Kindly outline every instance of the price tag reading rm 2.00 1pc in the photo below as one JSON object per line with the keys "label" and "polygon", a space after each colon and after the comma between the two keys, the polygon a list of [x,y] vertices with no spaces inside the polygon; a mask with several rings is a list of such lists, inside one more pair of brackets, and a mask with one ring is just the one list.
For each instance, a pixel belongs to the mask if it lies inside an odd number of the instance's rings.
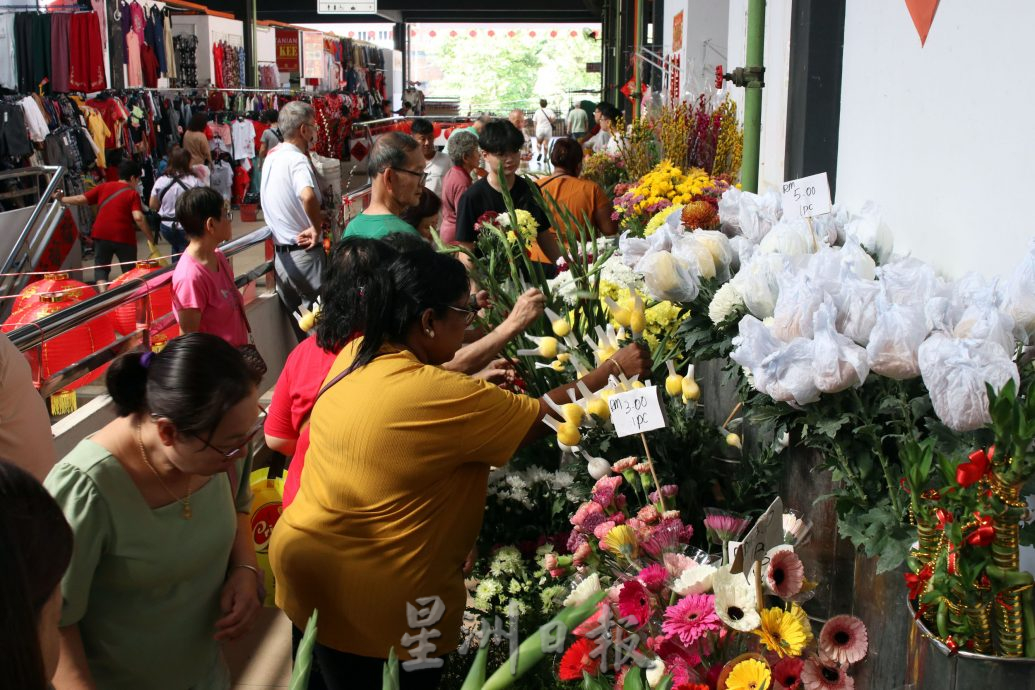
{"label": "price tag reading rm 2.00 1pc", "polygon": [[826,172],[786,182],[782,185],[783,199],[782,207],[784,216],[790,219],[797,218],[809,218],[831,212],[831,204],[829,187]]}
{"label": "price tag reading rm 2.00 1pc", "polygon": [[665,427],[666,423],[658,395],[658,390],[656,386],[650,386],[613,395],[608,401],[612,422],[619,437],[623,437]]}

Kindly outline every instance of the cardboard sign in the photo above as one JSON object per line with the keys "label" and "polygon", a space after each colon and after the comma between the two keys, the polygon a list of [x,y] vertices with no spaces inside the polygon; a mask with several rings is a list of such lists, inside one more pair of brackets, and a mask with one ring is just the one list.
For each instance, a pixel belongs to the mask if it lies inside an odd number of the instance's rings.
{"label": "cardboard sign", "polygon": [[300,56],[299,43],[299,32],[296,30],[282,29],[278,28],[275,33],[276,49],[276,61],[278,71],[285,72],[298,72],[300,67],[299,60]]}
{"label": "cardboard sign", "polygon": [[732,561],[731,572],[738,573],[743,572],[751,567],[755,561],[762,561],[769,549],[784,543],[783,520],[783,506],[781,498],[777,497],[769,507],[755,523],[735,552],[736,556]]}
{"label": "cardboard sign", "polygon": [[831,204],[829,187],[826,172],[786,182],[782,185],[783,197],[783,216],[790,218],[808,218],[831,212]]}
{"label": "cardboard sign", "polygon": [[618,436],[622,437],[666,427],[666,423],[658,395],[658,391],[656,385],[613,395],[608,402],[611,415],[611,420],[615,427]]}

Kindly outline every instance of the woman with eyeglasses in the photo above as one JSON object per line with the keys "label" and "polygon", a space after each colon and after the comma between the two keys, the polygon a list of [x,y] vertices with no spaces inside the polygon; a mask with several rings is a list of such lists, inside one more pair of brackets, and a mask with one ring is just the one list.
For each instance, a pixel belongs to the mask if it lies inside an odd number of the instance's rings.
{"label": "woman with eyeglasses", "polygon": [[202,332],[217,335],[237,348],[249,344],[249,333],[242,298],[235,284],[233,272],[227,259],[217,247],[232,237],[232,217],[227,204],[218,192],[208,187],[199,187],[184,192],[176,202],[176,216],[190,242],[177,265],[172,278],[173,308],[182,333]]}
{"label": "woman with eyeglasses", "polygon": [[215,335],[196,333],[173,339],[161,353],[130,352],[113,361],[105,379],[117,418],[79,444],[48,474],[45,484],[62,509],[74,533],[74,554],[62,582],[61,657],[54,683],[56,690],[95,688],[102,690],[226,690],[231,682],[219,645],[247,633],[261,608],[260,581],[250,530],[249,441],[260,431],[257,381],[239,351]]}
{"label": "woman with eyeglasses", "polygon": [[[380,688],[383,664],[393,647],[401,660],[401,689],[436,688],[442,671],[440,658],[456,649],[466,600],[462,568],[480,529],[490,467],[504,465],[518,449],[551,433],[541,421],[549,407],[544,400],[518,395],[466,375],[441,368],[460,350],[471,317],[466,270],[458,260],[421,244],[399,254],[363,288],[362,335],[348,342],[337,356],[310,416],[310,444],[298,494],[275,526],[269,554],[277,582],[277,603],[294,623],[296,643],[314,609],[319,611],[315,667],[309,688]],[[651,366],[646,351],[633,344],[581,379],[593,390],[604,387],[610,374],[642,375]],[[555,402],[567,401],[568,384],[548,393]],[[424,628],[431,634],[428,647],[414,649]]]}

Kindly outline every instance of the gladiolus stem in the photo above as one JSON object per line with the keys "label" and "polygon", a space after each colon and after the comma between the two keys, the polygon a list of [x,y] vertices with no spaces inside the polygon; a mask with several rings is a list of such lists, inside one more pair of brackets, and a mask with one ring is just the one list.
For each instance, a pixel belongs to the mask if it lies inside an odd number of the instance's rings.
{"label": "gladiolus stem", "polygon": [[738,402],[724,422],[721,426],[724,430],[730,422],[735,416],[743,407],[743,402]]}
{"label": "gladiolus stem", "polygon": [[762,573],[761,568],[762,565],[760,560],[756,560],[754,563],[754,573],[757,603],[756,602],[759,613],[763,611],[764,607],[762,579],[761,578]]}

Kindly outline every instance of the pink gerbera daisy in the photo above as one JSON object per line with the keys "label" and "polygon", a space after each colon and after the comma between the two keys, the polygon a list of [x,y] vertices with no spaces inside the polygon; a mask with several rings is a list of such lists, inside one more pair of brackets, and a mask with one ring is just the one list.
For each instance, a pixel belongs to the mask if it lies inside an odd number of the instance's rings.
{"label": "pink gerbera daisy", "polygon": [[803,664],[800,675],[801,682],[804,690],[854,690],[854,679],[846,675],[845,671],[833,662],[823,662],[817,657],[812,657]]}
{"label": "pink gerbera daisy", "polygon": [[858,618],[848,615],[840,615],[832,618],[824,625],[820,634],[819,644],[820,650],[824,656],[841,664],[850,664],[859,661],[865,657],[868,649],[868,635],[864,623]]}
{"label": "pink gerbera daisy", "polygon": [[779,661],[773,666],[772,673],[772,677],[775,684],[776,690],[799,690],[801,687],[801,674],[804,663],[803,659],[791,657],[785,657]]}
{"label": "pink gerbera daisy", "polygon": [[634,618],[638,626],[643,624],[651,617],[650,595],[645,586],[637,580],[630,580],[623,584],[619,593],[618,610],[621,618]]}
{"label": "pink gerbera daisy", "polygon": [[678,578],[683,572],[698,565],[694,560],[684,554],[678,553],[665,553],[663,556],[663,561],[670,576],[674,579]]}
{"label": "pink gerbera daisy", "polygon": [[708,507],[704,521],[709,540],[714,543],[721,544],[730,541],[739,539],[750,524],[750,520],[727,512]]}
{"label": "pink gerbera daisy", "polygon": [[773,553],[766,571],[766,583],[769,589],[777,596],[783,599],[787,599],[796,595],[801,591],[804,580],[804,567],[799,557],[791,549],[782,549]]}
{"label": "pink gerbera daisy", "polygon": [[684,598],[665,611],[662,629],[667,634],[677,636],[683,644],[690,645],[709,632],[716,631],[722,626],[715,610],[714,595],[691,595]]}
{"label": "pink gerbera daisy", "polygon": [[655,563],[644,568],[638,573],[637,578],[647,589],[653,592],[660,592],[665,585],[668,576],[668,572],[664,565]]}
{"label": "pink gerbera daisy", "polygon": [[615,497],[615,490],[622,484],[623,480],[622,476],[614,475],[603,477],[596,482],[592,491],[592,497],[593,501],[606,508],[612,505]]}

